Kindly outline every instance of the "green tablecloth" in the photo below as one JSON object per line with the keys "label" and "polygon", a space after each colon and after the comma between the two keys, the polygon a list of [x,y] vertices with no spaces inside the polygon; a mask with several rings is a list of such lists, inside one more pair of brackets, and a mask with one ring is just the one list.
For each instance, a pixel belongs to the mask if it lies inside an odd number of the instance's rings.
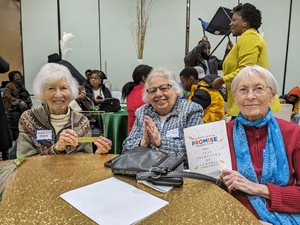
{"label": "green tablecloth", "polygon": [[105,113],[104,126],[104,135],[112,141],[112,148],[109,153],[114,154],[120,154],[122,149],[122,144],[125,139],[128,135],[128,117],[127,108],[125,107],[121,107],[123,108],[119,111],[114,113]]}

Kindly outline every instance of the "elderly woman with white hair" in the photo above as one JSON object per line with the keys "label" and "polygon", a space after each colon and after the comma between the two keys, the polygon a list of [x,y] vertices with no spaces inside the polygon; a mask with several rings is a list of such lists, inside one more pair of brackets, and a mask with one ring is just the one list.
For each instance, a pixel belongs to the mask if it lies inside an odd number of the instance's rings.
{"label": "elderly woman with white hair", "polygon": [[[19,123],[19,134],[17,146],[17,155],[25,155],[27,156],[38,155],[59,154],[75,152],[82,152],[93,153],[92,143],[78,143],[77,136],[90,136],[91,132],[88,119],[83,115],[77,112],[73,112],[73,128],[71,125],[71,110],[69,106],[70,102],[78,96],[78,84],[71,74],[67,67],[53,63],[48,63],[43,66],[35,78],[33,84],[33,90],[35,97],[39,99],[44,104],[41,107],[29,109],[22,114]],[[94,142],[97,147],[96,153],[107,153],[112,144],[111,141],[103,137],[100,137]]]}
{"label": "elderly woman with white hair", "polygon": [[277,93],[278,89],[278,83],[272,74],[267,70],[259,66],[255,65],[246,67],[235,77],[231,85],[231,89],[234,97],[235,103],[239,106],[240,112],[234,121],[230,121],[227,125],[227,130],[232,162],[232,170],[224,169],[220,176],[231,194],[239,200],[250,211],[260,220],[266,222],[273,224],[300,224],[300,134],[300,127],[290,122],[280,119],[274,117],[269,107],[269,104]]}
{"label": "elderly woman with white hair", "polygon": [[131,132],[128,137],[123,143],[123,151],[130,150],[137,146],[140,146],[150,148],[159,148],[168,151],[180,151],[184,152],[185,148],[183,130],[184,128],[200,124],[202,124],[203,110],[201,105],[181,99],[180,100],[181,92],[180,87],[176,81],[172,72],[164,69],[153,69],[147,78],[145,85],[143,96],[143,100],[147,103],[136,110],[136,119]]}

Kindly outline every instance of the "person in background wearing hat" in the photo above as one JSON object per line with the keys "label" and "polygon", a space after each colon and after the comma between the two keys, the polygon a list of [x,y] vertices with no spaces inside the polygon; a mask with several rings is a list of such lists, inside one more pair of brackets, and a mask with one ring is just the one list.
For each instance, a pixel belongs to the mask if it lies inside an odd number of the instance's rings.
{"label": "person in background wearing hat", "polygon": [[203,119],[205,123],[217,121],[222,120],[225,114],[224,109],[224,101],[223,97],[219,91],[211,88],[211,84],[218,76],[214,74],[208,75],[203,77],[199,79],[199,75],[197,71],[194,67],[187,67],[181,71],[180,75],[180,79],[182,83],[182,85],[185,90],[190,92],[190,95],[188,96],[188,100],[195,102],[199,104],[203,107],[204,111],[204,115]]}
{"label": "person in background wearing hat", "polygon": [[288,94],[280,96],[281,103],[292,104],[293,106],[291,118],[291,121],[297,124],[299,123],[300,117],[299,110],[300,112],[300,88],[298,87],[293,87],[288,93]]}

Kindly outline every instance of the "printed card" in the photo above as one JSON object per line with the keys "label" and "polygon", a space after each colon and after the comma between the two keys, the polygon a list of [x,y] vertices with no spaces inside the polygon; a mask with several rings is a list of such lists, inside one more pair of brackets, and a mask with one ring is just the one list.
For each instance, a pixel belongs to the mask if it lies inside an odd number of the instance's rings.
{"label": "printed card", "polygon": [[231,160],[225,121],[221,120],[222,121],[213,122],[195,126],[184,129],[184,134],[187,154],[189,167],[190,171],[207,175],[218,178],[222,170],[226,168],[231,170]]}

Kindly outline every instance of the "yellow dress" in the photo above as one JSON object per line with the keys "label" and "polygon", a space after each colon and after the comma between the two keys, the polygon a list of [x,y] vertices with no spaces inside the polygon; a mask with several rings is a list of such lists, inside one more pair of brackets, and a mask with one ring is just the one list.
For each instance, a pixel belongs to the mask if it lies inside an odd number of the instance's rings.
{"label": "yellow dress", "polygon": [[[268,69],[268,58],[267,47],[265,41],[261,35],[254,29],[250,28],[242,34],[236,44],[231,50],[226,57],[223,63],[223,79],[226,85],[227,93],[227,109],[228,115],[233,116],[237,116],[239,110],[238,106],[234,103],[234,99],[231,90],[231,83],[234,78],[240,71],[243,68],[250,65],[259,65],[264,68]],[[279,111],[281,109],[279,100],[278,96],[275,96],[274,101],[270,105],[273,112]]]}

